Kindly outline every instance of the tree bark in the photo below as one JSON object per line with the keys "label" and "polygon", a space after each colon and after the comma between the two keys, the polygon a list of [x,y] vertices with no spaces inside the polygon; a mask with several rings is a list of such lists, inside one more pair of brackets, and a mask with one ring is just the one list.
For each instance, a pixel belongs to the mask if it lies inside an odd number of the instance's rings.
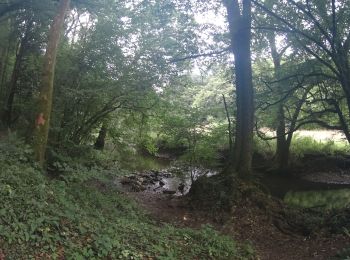
{"label": "tree bark", "polygon": [[226,95],[222,94],[224,105],[225,110],[228,123],[228,132],[229,148],[229,152],[232,153],[233,147],[233,143],[232,136],[233,138],[232,131],[232,126],[229,112],[225,96]]}
{"label": "tree bark", "polygon": [[[7,62],[6,57],[7,56],[6,53],[7,48],[3,47],[2,49],[1,47],[0,56],[1,54],[0,59],[0,75],[2,75],[5,67],[5,63]],[[0,96],[2,96],[3,89],[3,85],[1,84],[2,82],[2,77],[0,77]]]}
{"label": "tree bark", "polygon": [[105,144],[105,140],[107,135],[108,129],[108,124],[104,122],[101,127],[101,128],[99,132],[98,139],[97,137],[96,141],[94,145],[94,148],[98,150],[104,150]]}
{"label": "tree bark", "polygon": [[250,45],[251,39],[251,0],[243,0],[241,9],[238,0],[225,0],[224,2],[227,10],[230,34],[231,45],[231,49],[234,55],[234,60],[236,79],[236,93],[237,113],[235,141],[234,148],[232,169],[239,177],[243,178],[250,177],[252,170],[253,136],[254,116],[254,108],[253,87],[252,78],[251,55]]}
{"label": "tree bark", "polygon": [[[279,171],[284,172],[288,168],[289,160],[289,151],[290,143],[288,143],[286,132],[286,127],[284,105],[285,101],[280,101],[277,108],[276,125],[276,145],[275,162]],[[279,53],[277,49],[276,42],[276,37],[274,32],[268,32],[267,36],[270,47],[271,56],[273,61],[274,67],[274,76],[275,80],[279,80],[281,73],[281,60],[283,52]],[[277,86],[277,92],[279,98],[283,95],[283,91],[282,87],[279,82]]]}
{"label": "tree bark", "polygon": [[8,45],[5,51],[4,56],[3,63],[3,67],[1,71],[1,78],[0,82],[1,88],[1,95],[5,93],[6,93],[6,89],[5,85],[7,76],[8,64],[9,59],[10,55],[10,43],[8,43]]}
{"label": "tree bark", "polygon": [[43,70],[41,84],[41,88],[39,97],[38,112],[36,116],[34,135],[34,147],[36,158],[42,168],[44,166],[46,149],[48,138],[50,123],[50,119],[52,107],[53,86],[57,52],[62,29],[64,22],[65,15],[69,7],[70,0],[61,0],[58,12],[54,19],[49,32],[47,48],[45,53]]}
{"label": "tree bark", "polygon": [[18,52],[16,56],[15,64],[12,72],[11,79],[9,87],[9,91],[2,115],[2,123],[8,127],[10,127],[12,122],[12,117],[13,105],[15,97],[17,90],[17,82],[20,75],[20,72],[22,61],[26,51],[28,40],[29,32],[31,25],[30,23],[27,27],[25,34],[20,43]]}
{"label": "tree bark", "polygon": [[278,171],[283,171],[287,169],[289,164],[289,147],[288,143],[286,139],[286,134],[285,117],[283,105],[283,103],[279,104],[278,103],[277,121],[276,138],[277,136],[276,143],[276,150],[275,159],[277,166]]}

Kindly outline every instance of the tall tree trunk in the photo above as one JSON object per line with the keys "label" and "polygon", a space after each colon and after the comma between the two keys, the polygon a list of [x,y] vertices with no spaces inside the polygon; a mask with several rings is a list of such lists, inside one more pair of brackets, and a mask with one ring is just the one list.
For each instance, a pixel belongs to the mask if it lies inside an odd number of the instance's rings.
{"label": "tall tree trunk", "polygon": [[[345,136],[349,144],[350,142],[350,134],[348,122],[346,120],[340,106],[338,102],[334,101],[336,102],[333,102],[333,105],[335,109],[339,119],[340,125]],[[350,96],[346,96],[346,99],[348,107],[349,115],[350,113]]]}
{"label": "tall tree trunk", "polygon": [[228,132],[229,148],[229,152],[232,153],[233,147],[233,142],[232,137],[233,139],[232,130],[232,126],[229,112],[225,96],[226,95],[222,94],[224,105],[225,110],[228,123]]}
{"label": "tall tree trunk", "polygon": [[[340,75],[339,77],[339,81],[346,96],[347,108],[349,114],[350,116],[350,68],[348,51],[341,49],[342,50],[338,50],[340,54],[340,56],[338,60],[339,64],[336,64]],[[338,104],[334,104],[338,114],[341,126],[346,137],[348,142],[350,143],[350,137],[349,124],[347,120],[346,121],[344,117]]]}
{"label": "tall tree trunk", "polygon": [[231,44],[231,48],[234,55],[234,60],[236,79],[236,91],[237,113],[235,141],[233,159],[232,170],[237,173],[239,177],[245,178],[250,176],[252,171],[253,136],[254,114],[254,103],[252,78],[251,55],[250,47],[251,37],[251,0],[242,0],[242,8],[240,8],[239,0],[224,0],[227,9]]}
{"label": "tall tree trunk", "polygon": [[275,161],[277,165],[277,169],[280,171],[284,171],[288,168],[289,160],[289,147],[288,143],[286,139],[286,132],[285,117],[283,105],[283,102],[282,102],[278,104],[277,119],[276,138],[277,136],[276,143],[276,148]]}
{"label": "tall tree trunk", "polygon": [[7,99],[5,103],[4,110],[2,114],[2,121],[7,127],[11,127],[12,117],[13,105],[15,97],[15,95],[17,91],[17,83],[20,73],[21,66],[24,55],[26,50],[30,25],[27,28],[25,36],[22,39],[20,43],[19,48],[17,53],[14,67],[12,72],[11,79],[9,87]]}
{"label": "tall tree trunk", "polygon": [[95,149],[99,150],[103,150],[105,146],[105,140],[107,135],[108,129],[108,123],[104,122],[101,127],[101,128],[99,132],[98,138],[97,138],[95,143],[94,145]]}
{"label": "tall tree trunk", "polygon": [[[11,43],[14,41],[13,37],[10,37],[11,25],[11,18],[7,18],[7,23],[2,25],[3,27],[4,25],[4,29],[3,33],[7,36],[8,40],[6,45],[3,45],[1,56],[0,83],[0,95],[1,97],[4,93],[4,97],[6,94],[5,80],[6,78],[7,70],[9,59],[9,55]],[[9,1],[7,0],[6,1],[6,5],[9,5]]]}
{"label": "tall tree trunk", "polygon": [[[276,120],[276,147],[275,162],[279,171],[284,171],[288,168],[289,160],[289,152],[290,142],[288,143],[286,131],[285,115],[284,106],[284,101],[280,101],[278,104]],[[281,58],[284,52],[279,53],[277,49],[276,42],[276,37],[274,32],[269,32],[267,36],[270,47],[271,56],[273,61],[274,67],[274,76],[275,80],[279,80],[281,73]],[[277,90],[278,98],[283,97],[283,92],[282,85],[278,82]]]}
{"label": "tall tree trunk", "polygon": [[[7,56],[6,53],[7,48],[3,47],[2,46],[0,53],[0,75],[2,75],[5,67],[5,63],[7,62],[6,57]],[[1,78],[3,77],[0,77],[0,97],[2,96],[3,88],[2,83],[1,85],[2,80]]]}
{"label": "tall tree trunk", "polygon": [[69,7],[70,0],[61,0],[58,12],[54,19],[51,27],[49,33],[47,48],[45,53],[43,71],[42,75],[41,88],[39,97],[38,112],[36,116],[34,136],[34,147],[36,158],[42,168],[45,161],[45,155],[48,137],[50,123],[50,119],[52,107],[53,85],[54,79],[54,75],[56,60],[58,46],[60,38],[61,32],[64,22],[65,15]]}
{"label": "tall tree trunk", "polygon": [[8,65],[10,54],[10,44],[9,42],[5,52],[3,62],[3,67],[1,73],[0,86],[1,84],[1,92],[0,94],[5,96],[6,94],[6,89],[5,85],[7,76]]}
{"label": "tall tree trunk", "polygon": [[[286,131],[284,127],[284,138],[283,136],[284,141],[279,144],[280,146],[277,150],[277,155],[279,158],[278,165],[278,169],[282,172],[286,172],[287,169],[289,165],[289,162],[290,148],[293,136],[297,128],[297,123],[302,107],[305,102],[307,98],[308,93],[309,93],[313,86],[311,85],[312,86],[307,86],[301,98],[297,104],[296,105],[295,110],[293,114],[291,119],[290,126],[287,133],[285,131]],[[285,121],[285,117],[283,113],[283,116],[284,120],[282,121]]]}

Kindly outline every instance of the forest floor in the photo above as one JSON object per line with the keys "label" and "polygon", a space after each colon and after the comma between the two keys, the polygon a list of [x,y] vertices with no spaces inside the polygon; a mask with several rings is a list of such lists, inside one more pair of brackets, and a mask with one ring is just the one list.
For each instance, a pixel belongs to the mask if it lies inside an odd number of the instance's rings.
{"label": "forest floor", "polygon": [[143,192],[126,192],[126,195],[132,198],[154,219],[162,223],[169,223],[179,227],[187,227],[196,229],[206,224],[210,224],[216,229],[224,234],[232,236],[238,241],[251,244],[257,255],[258,259],[264,260],[317,259],[330,259],[336,255],[338,251],[349,245],[349,238],[342,235],[332,235],[320,234],[307,237],[291,233],[283,233],[275,226],[261,210],[242,207],[234,209],[232,220],[224,220],[218,215],[213,217],[213,215],[209,216],[206,212],[191,209],[188,203],[186,196],[181,197],[145,191]]}

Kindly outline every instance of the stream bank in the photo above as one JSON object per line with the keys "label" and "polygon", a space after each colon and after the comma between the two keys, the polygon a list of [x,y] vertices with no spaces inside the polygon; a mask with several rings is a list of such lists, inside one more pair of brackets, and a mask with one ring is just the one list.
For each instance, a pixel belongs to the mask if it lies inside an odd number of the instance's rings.
{"label": "stream bank", "polygon": [[[190,206],[188,195],[184,196],[190,188],[192,168],[181,166],[171,161],[168,165],[164,165],[156,170],[149,170],[137,171],[117,181],[126,195],[134,199],[154,219],[162,223],[169,223],[179,226],[197,229],[204,225],[209,224],[222,233],[233,236],[243,243],[250,242],[255,249],[260,259],[273,260],[288,259],[331,259],[342,249],[348,247],[350,238],[343,234],[318,233],[306,235],[291,232],[278,226],[285,220],[272,220],[263,210],[243,204],[234,208],[231,220],[220,214],[209,213],[205,210],[196,209]],[[344,185],[319,183],[297,178],[289,178],[260,174],[258,176],[262,184],[266,186],[271,196],[282,199],[290,205],[297,208],[303,207],[307,208],[320,207],[329,210],[324,204],[335,204],[334,201],[341,201],[336,196],[332,197],[328,192],[349,192],[348,188],[344,188]],[[218,171],[209,170],[202,168],[196,168],[197,177],[208,175],[215,175]],[[186,185],[182,192],[180,188],[182,183]],[[305,205],[305,200],[312,202]],[[303,196],[306,191],[308,196]],[[312,193],[318,193],[317,197]],[[345,202],[348,202],[345,195]],[[345,204],[338,207],[343,207]]]}
{"label": "stream bank", "polygon": [[[299,176],[284,176],[276,174],[256,173],[254,175],[265,191],[273,197],[283,200],[287,204],[293,207],[311,208],[318,207],[327,209],[336,208],[344,208],[350,205],[350,172],[337,168],[335,164],[327,168],[327,175],[323,172],[300,173]],[[137,167],[128,175],[118,179],[114,182],[123,190],[129,192],[160,193],[170,195],[179,196],[186,195],[190,189],[192,181],[204,176],[210,177],[219,173],[221,169],[208,169],[201,167],[190,167],[173,160],[166,160],[163,158],[152,157],[148,156],[145,160],[148,167]],[[318,166],[318,169],[314,166],[312,169],[316,170],[321,170],[317,161],[311,163]],[[324,178],[325,174],[328,177]],[[342,176],[341,180],[339,176]]]}

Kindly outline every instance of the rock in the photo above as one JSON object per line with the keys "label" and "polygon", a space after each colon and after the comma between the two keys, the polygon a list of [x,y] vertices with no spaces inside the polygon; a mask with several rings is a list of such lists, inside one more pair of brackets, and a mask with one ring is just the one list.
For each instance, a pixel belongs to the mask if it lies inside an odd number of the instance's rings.
{"label": "rock", "polygon": [[138,192],[146,190],[147,188],[144,186],[138,181],[134,181],[130,183],[131,188],[133,191]]}
{"label": "rock", "polygon": [[165,185],[165,183],[164,182],[160,180],[159,182],[159,186],[161,186],[161,187]]}
{"label": "rock", "polygon": [[157,170],[152,170],[150,171],[152,175],[158,176],[159,175],[159,171]]}
{"label": "rock", "polygon": [[160,181],[162,179],[158,178],[152,178],[152,181],[155,182],[155,183]]}
{"label": "rock", "polygon": [[159,186],[155,188],[152,190],[157,191],[159,189],[161,189],[161,187]]}
{"label": "rock", "polygon": [[132,190],[136,192],[139,192],[147,190],[145,189],[147,188],[141,185],[132,185]]}
{"label": "rock", "polygon": [[142,183],[142,185],[149,185],[150,183],[150,181],[148,180],[144,180]]}
{"label": "rock", "polygon": [[166,194],[172,195],[176,193],[176,191],[170,190],[164,190],[163,193]]}
{"label": "rock", "polygon": [[178,187],[178,190],[182,193],[180,194],[184,194],[185,184],[184,183],[180,183]]}
{"label": "rock", "polygon": [[126,185],[133,183],[132,182],[132,180],[126,177],[126,178],[121,179],[120,182],[121,184]]}

